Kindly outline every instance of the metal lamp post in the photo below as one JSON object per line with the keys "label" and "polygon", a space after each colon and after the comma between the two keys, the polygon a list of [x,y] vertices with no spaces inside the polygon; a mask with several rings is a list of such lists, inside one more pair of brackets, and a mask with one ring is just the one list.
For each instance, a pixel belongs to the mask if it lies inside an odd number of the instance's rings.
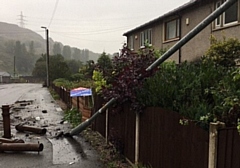
{"label": "metal lamp post", "polygon": [[49,86],[49,35],[47,27],[42,26],[41,28],[45,29],[46,35],[46,71],[47,75],[46,84],[48,88]]}

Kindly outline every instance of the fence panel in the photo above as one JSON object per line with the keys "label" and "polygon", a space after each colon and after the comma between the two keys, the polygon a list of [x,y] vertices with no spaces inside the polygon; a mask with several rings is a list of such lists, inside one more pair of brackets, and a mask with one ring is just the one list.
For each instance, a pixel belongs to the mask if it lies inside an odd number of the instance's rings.
{"label": "fence panel", "polygon": [[190,123],[189,125],[185,126],[178,124],[181,117],[178,113],[164,110],[160,108],[147,108],[140,116],[140,161],[144,164],[150,165],[154,168],[171,168],[175,167],[180,168],[208,168],[208,144],[209,138],[208,132],[198,127],[194,124]]}
{"label": "fence panel", "polygon": [[218,145],[217,164],[217,168],[239,168],[240,166],[239,152],[240,150],[240,137],[238,132],[236,128],[225,128],[218,130]]}
{"label": "fence panel", "polygon": [[[95,120],[92,125],[92,129],[95,131],[99,132],[103,137],[105,137],[106,131],[106,114],[105,112],[103,113],[95,119]],[[94,107],[92,109],[92,114],[93,114],[99,109],[103,106],[104,102],[103,98],[102,98],[99,96],[95,94],[94,97]]]}
{"label": "fence panel", "polygon": [[109,139],[115,138],[112,140],[115,141],[115,147],[126,157],[132,162],[134,162],[135,152],[135,132],[136,118],[135,112],[130,110],[129,105],[130,104],[124,104],[123,107],[122,111],[118,112],[109,111]]}

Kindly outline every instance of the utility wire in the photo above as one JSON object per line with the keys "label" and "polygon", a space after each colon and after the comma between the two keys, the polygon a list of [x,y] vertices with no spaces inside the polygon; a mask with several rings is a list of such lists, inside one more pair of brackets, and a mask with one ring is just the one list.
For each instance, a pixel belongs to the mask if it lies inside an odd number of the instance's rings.
{"label": "utility wire", "polygon": [[110,41],[106,40],[98,40],[84,39],[76,37],[69,36],[60,34],[59,33],[51,32],[53,34],[67,38],[72,39],[80,40],[83,41],[98,42],[111,42],[109,43],[115,42],[119,42],[119,40],[114,40]]}
{"label": "utility wire", "polygon": [[81,32],[77,31],[73,32],[68,32],[54,31],[52,30],[51,32],[59,33],[63,34],[74,35],[86,35],[101,34],[115,32],[122,31],[120,30],[125,30],[125,29],[133,26],[125,26],[123,27],[117,27],[113,28],[103,29],[88,31],[79,31]]}
{"label": "utility wire", "polygon": [[56,0],[55,6],[53,11],[51,19],[49,23],[48,28],[49,28],[51,24],[56,11],[59,0]]}

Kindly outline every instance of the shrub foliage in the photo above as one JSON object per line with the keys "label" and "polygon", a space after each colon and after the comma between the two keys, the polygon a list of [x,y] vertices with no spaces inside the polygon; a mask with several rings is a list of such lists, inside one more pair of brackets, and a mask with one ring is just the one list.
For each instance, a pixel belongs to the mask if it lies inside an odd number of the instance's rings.
{"label": "shrub foliage", "polygon": [[158,106],[176,111],[182,114],[187,119],[195,121],[207,129],[209,122],[214,121],[220,121],[225,122],[227,126],[237,126],[240,115],[240,85],[239,81],[240,73],[239,75],[240,70],[236,65],[236,61],[240,55],[235,55],[234,53],[240,53],[240,43],[234,39],[224,40],[222,41],[215,41],[208,51],[205,57],[203,57],[201,61],[197,63],[189,63],[185,62],[180,65],[177,65],[173,63],[165,63],[160,66],[161,70],[157,72],[155,76],[146,80],[143,89],[138,91],[138,101],[146,106]]}
{"label": "shrub foliage", "polygon": [[153,49],[147,48],[143,49],[137,53],[132,51],[126,47],[123,47],[119,56],[115,56],[112,60],[112,72],[111,77],[107,76],[107,84],[102,85],[102,95],[105,100],[110,100],[112,97],[117,98],[117,107],[121,107],[121,104],[127,101],[131,101],[131,108],[137,112],[142,112],[143,106],[137,101],[136,90],[142,88],[143,79],[152,75],[154,71],[150,72],[144,71],[148,66],[156,60],[155,54]]}

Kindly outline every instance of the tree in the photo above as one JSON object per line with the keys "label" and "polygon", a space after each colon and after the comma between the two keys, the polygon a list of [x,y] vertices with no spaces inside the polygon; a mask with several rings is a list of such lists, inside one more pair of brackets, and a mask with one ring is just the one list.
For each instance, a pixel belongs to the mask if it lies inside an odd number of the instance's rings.
{"label": "tree", "polygon": [[81,52],[81,50],[77,48],[73,48],[73,54],[72,55],[73,59],[78,60],[80,60]]}
{"label": "tree", "polygon": [[89,58],[89,50],[85,49],[86,50],[82,50],[80,62],[81,60],[84,64],[87,63],[87,62]]}
{"label": "tree", "polygon": [[12,40],[8,41],[5,43],[5,49],[6,53],[7,53],[11,55],[15,54],[14,53],[15,45],[14,43],[16,43]]}
{"label": "tree", "polygon": [[35,66],[32,72],[32,75],[37,77],[42,78],[44,79],[46,76],[46,55],[43,55],[36,61]]}
{"label": "tree", "polygon": [[71,59],[71,47],[67,45],[66,44],[63,48],[62,54],[65,59]]}
{"label": "tree", "polygon": [[56,42],[55,44],[54,42],[53,49],[53,54],[56,55],[57,55],[62,53],[60,43]]}
{"label": "tree", "polygon": [[28,61],[27,58],[27,52],[26,47],[24,43],[22,45],[20,41],[16,41],[14,52],[14,56],[16,57],[15,61],[16,59],[16,67],[19,73],[23,73],[27,71],[28,67],[27,66]]}
{"label": "tree", "polygon": [[29,45],[29,51],[28,51],[31,56],[34,56],[35,54],[34,41],[31,41]]}
{"label": "tree", "polygon": [[82,67],[83,66],[81,61],[71,60],[66,60],[66,62],[72,74],[78,73],[81,66]]}
{"label": "tree", "polygon": [[112,87],[102,87],[102,95],[105,100],[109,100],[114,97],[117,98],[117,107],[121,108],[121,106],[124,102],[129,101],[131,102],[131,109],[137,112],[142,112],[143,107],[144,105],[139,103],[137,99],[137,89],[141,90],[144,79],[153,75],[157,68],[151,71],[146,71],[146,68],[153,63],[156,59],[156,57],[153,49],[149,48],[142,49],[137,53],[132,51],[125,46],[122,50],[120,55],[113,58],[113,70],[109,79],[110,82],[106,83]]}
{"label": "tree", "polygon": [[84,74],[85,78],[88,79],[92,79],[94,68],[95,70],[95,64],[93,60],[88,60],[90,61],[87,61],[86,65],[85,65],[80,69],[80,73]]}
{"label": "tree", "polygon": [[104,51],[98,59],[97,62],[97,66],[98,70],[102,72],[103,74],[103,76],[107,76],[111,74],[108,73],[112,71],[112,62],[109,55],[107,55]]}
{"label": "tree", "polygon": [[[49,69],[49,77],[50,81],[52,81],[59,78],[64,78],[68,79],[71,75],[71,73],[67,64],[64,60],[63,56],[59,55],[54,55],[49,57],[50,64]],[[33,70],[32,75],[35,76],[39,77],[44,79],[46,76],[46,55],[42,55],[42,57],[38,59]]]}

